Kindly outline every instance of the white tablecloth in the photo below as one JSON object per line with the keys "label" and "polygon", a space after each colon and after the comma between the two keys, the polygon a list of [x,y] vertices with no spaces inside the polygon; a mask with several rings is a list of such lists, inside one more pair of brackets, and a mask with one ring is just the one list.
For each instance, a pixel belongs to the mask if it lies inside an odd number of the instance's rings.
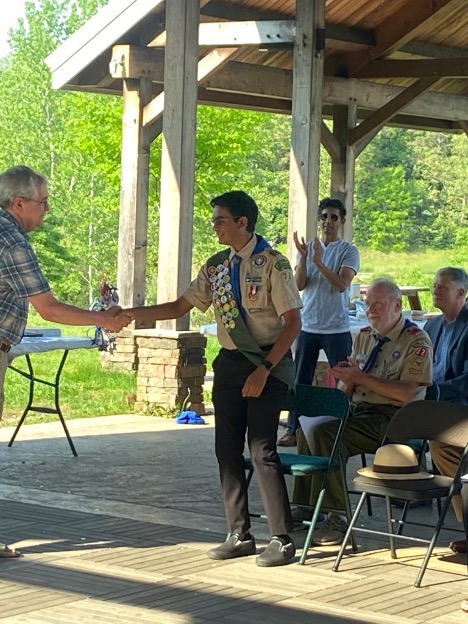
{"label": "white tablecloth", "polygon": [[70,350],[95,348],[96,346],[91,338],[80,336],[44,336],[40,337],[24,337],[21,342],[13,347],[8,354],[10,359],[27,354],[46,352],[56,350]]}

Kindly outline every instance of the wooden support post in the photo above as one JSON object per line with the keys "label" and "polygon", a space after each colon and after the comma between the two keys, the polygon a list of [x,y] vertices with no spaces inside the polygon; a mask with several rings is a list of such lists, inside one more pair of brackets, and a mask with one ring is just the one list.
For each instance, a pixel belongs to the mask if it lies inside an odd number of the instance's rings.
{"label": "wooden support post", "polygon": [[118,285],[121,305],[125,307],[140,306],[145,304],[147,251],[148,203],[150,141],[147,132],[143,129],[141,120],[143,108],[152,97],[152,82],[148,77],[138,79],[125,79],[123,85],[123,94],[124,106],[123,111],[122,162],[119,232],[118,265]]}
{"label": "wooden support post", "polygon": [[355,161],[355,151],[353,147],[349,145],[349,131],[355,127],[356,121],[356,104],[352,102],[347,106],[334,106],[333,113],[333,134],[340,146],[340,153],[338,158],[332,157],[331,182],[331,196],[342,201],[347,211],[347,215],[342,237],[349,242],[352,242],[353,236],[353,217],[354,195]]}
{"label": "wooden support post", "polygon": [[322,112],[322,92],[325,34],[325,0],[296,0],[296,40],[294,50],[294,69],[292,99],[292,121],[288,233],[288,252],[290,259],[295,258],[296,252],[293,240],[293,233],[296,229],[299,234],[309,240],[316,232],[316,210],[318,202],[320,163],[320,151]]}
{"label": "wooden support post", "polygon": [[[165,53],[165,78],[162,155],[161,160],[161,178],[159,238],[159,253],[157,299],[158,303],[176,299],[185,289],[191,281],[195,151],[197,95],[198,32],[200,1],[196,0],[172,0],[166,3],[166,21],[167,41]],[[176,320],[158,323],[158,327],[181,330],[189,329],[189,316]]]}

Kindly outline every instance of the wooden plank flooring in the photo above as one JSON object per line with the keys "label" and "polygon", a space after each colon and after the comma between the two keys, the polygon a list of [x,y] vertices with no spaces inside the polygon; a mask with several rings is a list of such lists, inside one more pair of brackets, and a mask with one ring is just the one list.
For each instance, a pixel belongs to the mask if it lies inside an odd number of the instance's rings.
{"label": "wooden plank flooring", "polygon": [[224,535],[198,530],[8,501],[0,501],[0,536],[19,546],[26,555],[20,560],[0,560],[0,624],[59,624],[70,623],[109,624],[126,623],[196,624],[215,622],[231,624],[280,624],[394,623],[467,624],[468,618],[459,610],[459,603],[468,592],[465,567],[459,557],[442,548],[433,557],[422,588],[417,590],[413,585],[420,559],[420,548],[402,549],[398,562],[392,561],[385,549],[370,550],[367,542],[364,552],[344,559],[339,573],[332,572],[333,550],[313,551],[305,566],[295,564],[275,569],[257,568],[253,557],[225,563],[207,559],[206,550],[223,539]]}

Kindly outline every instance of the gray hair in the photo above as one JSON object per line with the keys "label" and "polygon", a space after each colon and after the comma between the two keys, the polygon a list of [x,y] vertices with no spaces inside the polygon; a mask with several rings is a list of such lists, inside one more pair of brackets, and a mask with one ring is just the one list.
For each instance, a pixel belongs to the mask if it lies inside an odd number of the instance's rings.
{"label": "gray hair", "polygon": [[393,299],[402,299],[402,293],[400,289],[396,283],[391,280],[387,278],[379,278],[372,281],[368,288],[368,289],[375,287],[383,287],[387,292],[389,296]]}
{"label": "gray hair", "polygon": [[15,197],[34,198],[38,186],[47,183],[47,179],[41,174],[24,165],[20,165],[11,168],[0,174],[0,207],[6,209],[11,205]]}
{"label": "gray hair", "polygon": [[463,268],[452,267],[448,267],[444,267],[438,270],[436,274],[436,278],[439,276],[447,276],[459,288],[463,288],[465,294],[468,290],[468,274]]}

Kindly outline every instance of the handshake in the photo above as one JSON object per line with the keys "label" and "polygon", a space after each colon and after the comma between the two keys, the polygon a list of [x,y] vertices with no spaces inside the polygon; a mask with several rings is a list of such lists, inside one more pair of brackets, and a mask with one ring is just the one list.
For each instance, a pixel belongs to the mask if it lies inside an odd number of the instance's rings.
{"label": "handshake", "polygon": [[112,306],[106,310],[97,312],[99,316],[99,326],[112,333],[118,333],[135,319],[131,309],[123,309],[119,306]]}

